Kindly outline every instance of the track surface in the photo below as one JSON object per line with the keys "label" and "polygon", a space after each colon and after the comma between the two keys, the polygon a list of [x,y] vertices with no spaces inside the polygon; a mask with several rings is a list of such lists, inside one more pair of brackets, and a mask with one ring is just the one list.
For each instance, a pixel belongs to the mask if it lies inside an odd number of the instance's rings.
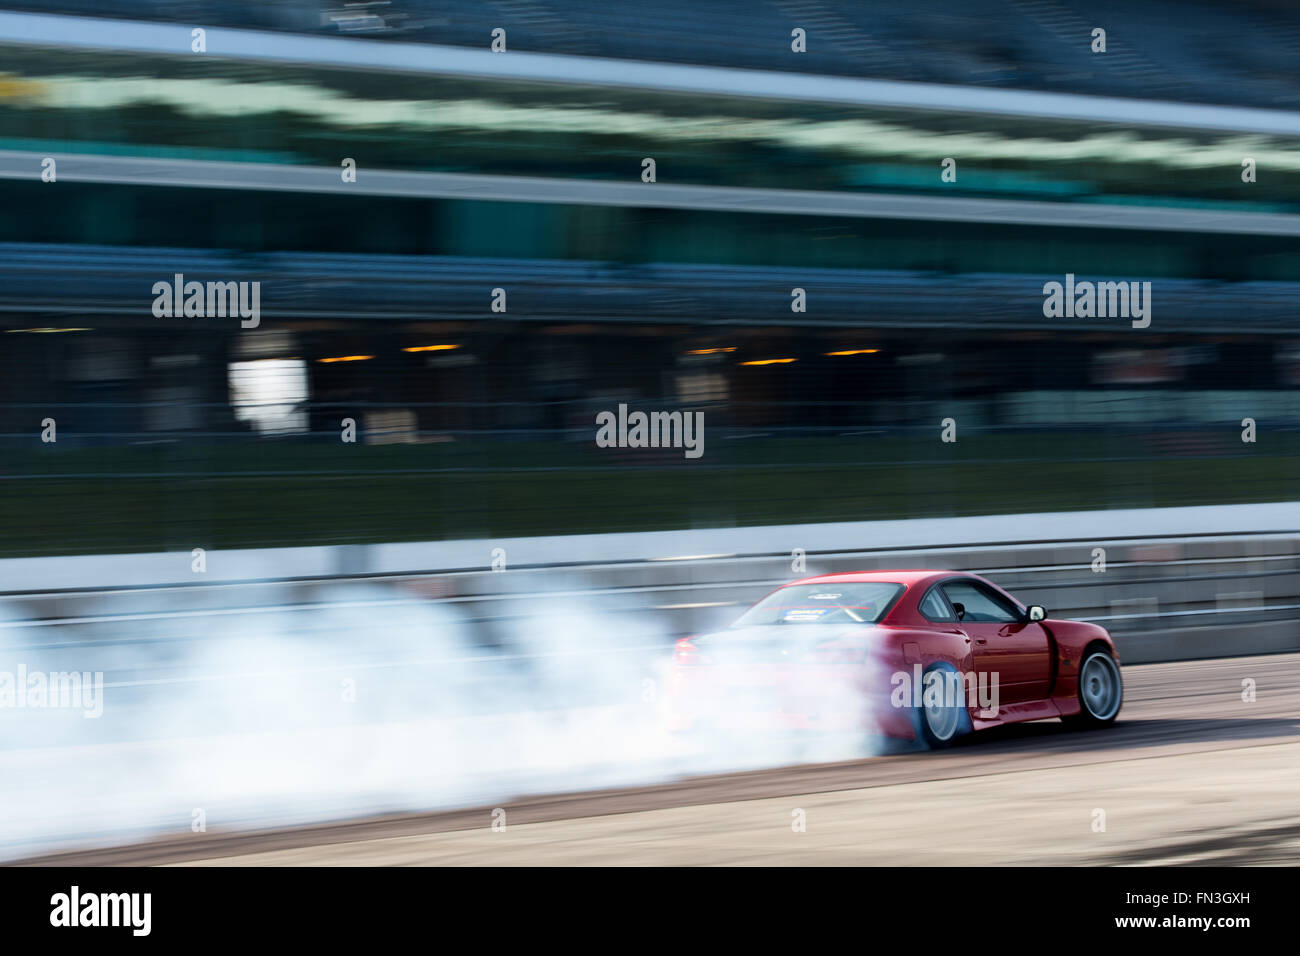
{"label": "track surface", "polygon": [[[1278,864],[1300,862],[1300,653],[1125,667],[1126,703],[1118,723],[1107,731],[1077,732],[1051,721],[986,732],[951,750],[695,778],[659,786],[517,799],[503,803],[506,827],[494,831],[492,807],[263,832],[191,834],[124,847],[55,854],[20,862],[63,865],[139,865],[205,863],[224,865],[807,864]],[[1254,701],[1243,700],[1243,681],[1254,680]],[[805,830],[791,828],[801,812]]]}

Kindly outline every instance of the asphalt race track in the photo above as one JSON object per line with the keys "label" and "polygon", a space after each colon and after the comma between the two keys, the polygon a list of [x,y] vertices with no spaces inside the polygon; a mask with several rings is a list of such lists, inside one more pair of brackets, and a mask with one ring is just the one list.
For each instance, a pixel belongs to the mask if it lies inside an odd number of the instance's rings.
{"label": "asphalt race track", "polygon": [[[1116,726],[1104,731],[1072,731],[1055,720],[988,732],[945,752],[901,754],[853,761],[692,778],[657,786],[521,798],[502,803],[506,827],[492,828],[494,807],[387,817],[273,831],[188,834],[122,847],[60,853],[13,862],[52,865],[691,865],[695,864],[970,865],[1293,865],[1300,861],[1300,653],[1141,665],[1125,668],[1126,702]],[[1244,700],[1244,681],[1254,681],[1254,701]]]}

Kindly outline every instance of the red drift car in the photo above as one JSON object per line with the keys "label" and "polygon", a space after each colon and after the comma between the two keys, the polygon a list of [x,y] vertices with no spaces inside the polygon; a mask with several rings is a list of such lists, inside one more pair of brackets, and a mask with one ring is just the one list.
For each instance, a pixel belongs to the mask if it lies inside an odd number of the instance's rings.
{"label": "red drift car", "polygon": [[1116,649],[1106,629],[1087,623],[1048,619],[1042,606],[1025,606],[979,575],[949,571],[913,570],[830,574],[794,582],[769,593],[727,629],[677,641],[666,703],[668,726],[678,732],[708,727],[858,730],[945,746],[965,732],[1011,723],[1050,718],[1096,727],[1113,724],[1122,704],[1123,687]]}

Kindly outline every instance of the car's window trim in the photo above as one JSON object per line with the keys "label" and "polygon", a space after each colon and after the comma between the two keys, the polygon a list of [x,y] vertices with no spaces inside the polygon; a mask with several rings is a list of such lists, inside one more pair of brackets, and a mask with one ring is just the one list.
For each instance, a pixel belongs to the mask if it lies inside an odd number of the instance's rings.
{"label": "car's window trim", "polygon": [[[917,607],[918,611],[923,618],[931,623],[958,623],[956,613],[941,586],[948,580],[957,580],[954,578],[932,583],[918,601]],[[923,606],[930,594],[937,592],[941,602],[949,615],[948,619],[938,620],[929,617],[923,610]]]}

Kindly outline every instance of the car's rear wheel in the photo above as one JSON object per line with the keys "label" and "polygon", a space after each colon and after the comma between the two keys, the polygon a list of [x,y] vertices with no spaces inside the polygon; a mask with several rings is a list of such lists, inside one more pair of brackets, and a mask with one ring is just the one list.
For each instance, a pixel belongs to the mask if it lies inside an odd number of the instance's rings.
{"label": "car's rear wheel", "polygon": [[920,736],[931,749],[940,749],[950,746],[956,738],[969,730],[969,719],[960,691],[961,681],[952,679],[957,677],[957,672],[949,667],[940,664],[927,671],[925,677],[927,683],[938,678],[939,694],[927,693],[929,687],[923,683],[921,704],[916,710]]}
{"label": "car's rear wheel", "polygon": [[1118,665],[1108,651],[1099,648],[1090,651],[1086,654],[1079,670],[1078,695],[1080,713],[1067,719],[1069,723],[1091,727],[1108,726],[1114,722],[1122,705],[1123,691],[1122,679]]}

